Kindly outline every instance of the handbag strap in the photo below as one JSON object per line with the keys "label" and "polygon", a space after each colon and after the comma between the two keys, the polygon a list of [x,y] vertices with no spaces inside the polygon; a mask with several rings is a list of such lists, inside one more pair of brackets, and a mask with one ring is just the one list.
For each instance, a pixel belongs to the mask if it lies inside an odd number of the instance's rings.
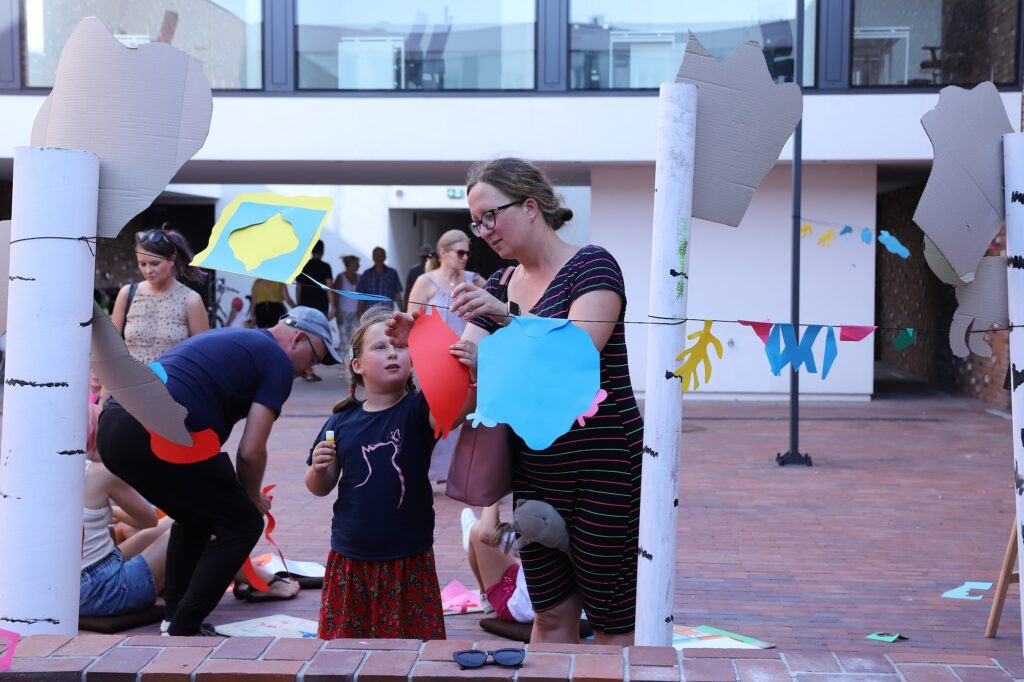
{"label": "handbag strap", "polygon": [[498,287],[495,291],[495,297],[499,300],[509,304],[509,312],[513,315],[517,315],[521,314],[519,306],[514,302],[509,301],[508,296],[508,288],[513,274],[515,270],[515,266],[508,266],[499,281]]}

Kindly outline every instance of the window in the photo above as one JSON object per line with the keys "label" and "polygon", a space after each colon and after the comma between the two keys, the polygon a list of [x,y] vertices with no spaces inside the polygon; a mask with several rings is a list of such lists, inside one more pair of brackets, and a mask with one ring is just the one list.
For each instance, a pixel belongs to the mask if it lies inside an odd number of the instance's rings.
{"label": "window", "polygon": [[535,3],[522,0],[443,0],[392,0],[388,2],[337,2],[333,0],[296,0],[299,89],[346,90],[533,90],[535,81]]}
{"label": "window", "polygon": [[[616,0],[570,0],[570,89],[632,89],[657,88],[661,83],[674,80],[682,58],[689,31],[694,32],[707,50],[721,60],[741,43],[752,39],[761,45],[770,71],[777,82],[793,81],[796,1],[732,0],[728,2],[709,2],[698,0],[637,0],[627,3]],[[805,7],[804,84],[814,86],[815,13],[816,1],[810,0]]]}
{"label": "window", "polygon": [[956,83],[968,85],[990,80],[998,84],[1016,84],[1019,0],[866,0],[855,0],[854,8],[851,86],[939,86]]}
{"label": "window", "polygon": [[52,87],[60,54],[71,32],[82,18],[96,15],[121,42],[132,47],[151,42],[169,43],[189,54],[200,63],[213,88],[231,90],[262,89],[262,0],[88,0],[22,0],[22,13],[24,82],[27,87]]}

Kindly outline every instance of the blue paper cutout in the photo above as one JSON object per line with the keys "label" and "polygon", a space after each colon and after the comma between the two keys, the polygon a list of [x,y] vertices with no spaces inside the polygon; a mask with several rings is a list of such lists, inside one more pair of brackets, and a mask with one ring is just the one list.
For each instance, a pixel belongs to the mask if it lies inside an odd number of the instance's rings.
{"label": "blue paper cutout", "polygon": [[844,226],[840,232],[840,236],[846,237],[844,236],[851,234],[852,234],[853,230],[852,226],[846,225],[848,226]]}
{"label": "blue paper cutout", "polygon": [[981,600],[984,595],[969,595],[970,591],[975,590],[989,590],[992,586],[992,582],[971,582],[967,581],[962,585],[946,592],[941,595],[944,598],[968,600]]}
{"label": "blue paper cutout", "polygon": [[324,290],[334,292],[348,298],[366,301],[376,301],[393,302],[394,299],[386,296],[334,289],[327,286],[311,277],[305,273],[301,273],[301,275]]}
{"label": "blue paper cutout", "polygon": [[899,240],[885,230],[882,230],[879,235],[878,240],[888,251],[904,259],[909,258],[910,252],[908,248],[901,244]]}
{"label": "blue paper cutout", "polygon": [[860,237],[862,242],[869,245],[872,243],[872,233],[870,228],[864,227],[861,232]]}
{"label": "blue paper cutout", "polygon": [[823,359],[822,376],[822,380],[826,379],[831,368],[838,354],[837,344],[833,327],[829,326],[827,332]]}
{"label": "blue paper cutout", "polygon": [[148,366],[157,376],[165,385],[168,380],[168,376],[166,372],[161,363],[157,361],[152,361]]}
{"label": "blue paper cutout", "polygon": [[470,417],[475,425],[507,423],[532,450],[543,450],[571,429],[577,418],[591,407],[600,385],[599,355],[588,333],[564,319],[532,317],[513,317],[511,324],[480,341],[478,353],[478,391],[476,411]]}
{"label": "blue paper cutout", "polygon": [[[294,272],[299,268],[311,241],[316,238],[327,211],[282,205],[258,203],[243,201],[230,218],[222,234],[202,261],[202,268],[222,270],[280,282],[290,282]],[[238,230],[264,223],[278,213],[291,225],[299,243],[293,251],[268,259],[252,270],[247,270],[243,262],[235,256],[228,242],[230,235]]]}
{"label": "blue paper cutout", "polygon": [[807,373],[817,373],[816,364],[812,354],[813,344],[821,329],[821,325],[809,325],[798,343],[795,329],[792,324],[777,324],[772,327],[765,347],[767,356],[773,373],[778,377],[787,364],[791,364],[794,371],[798,371],[801,364],[805,365]]}

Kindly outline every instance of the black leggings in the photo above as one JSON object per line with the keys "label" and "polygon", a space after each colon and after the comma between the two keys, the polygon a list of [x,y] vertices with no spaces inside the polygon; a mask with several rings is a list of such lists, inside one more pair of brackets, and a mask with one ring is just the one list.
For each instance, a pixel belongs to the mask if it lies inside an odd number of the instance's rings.
{"label": "black leggings", "polygon": [[263,528],[262,516],[240,484],[229,456],[223,452],[210,459],[192,464],[174,464],[158,459],[151,451],[149,433],[119,405],[112,405],[102,412],[97,429],[97,448],[106,467],[174,519],[168,545],[164,594],[171,635],[197,635],[203,621],[215,607],[261,535]]}

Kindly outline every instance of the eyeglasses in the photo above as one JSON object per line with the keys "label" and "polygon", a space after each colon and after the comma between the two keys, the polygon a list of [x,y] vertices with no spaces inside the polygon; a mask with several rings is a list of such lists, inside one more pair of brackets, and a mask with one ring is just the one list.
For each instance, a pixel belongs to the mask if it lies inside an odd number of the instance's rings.
{"label": "eyeglasses", "polygon": [[136,243],[139,244],[151,243],[156,244],[162,242],[169,242],[167,235],[163,230],[159,228],[141,231],[136,233],[135,238]]}
{"label": "eyeglasses", "polygon": [[314,365],[321,364],[323,358],[320,357],[316,350],[314,345],[313,345],[311,340],[308,335],[305,338],[311,349],[313,356],[315,360]]}
{"label": "eyeglasses", "polygon": [[470,256],[470,251],[463,249],[449,249],[449,252],[454,253],[459,259],[466,258],[468,259]]}
{"label": "eyeglasses", "polygon": [[504,209],[523,203],[526,199],[524,198],[510,203],[487,210],[481,216],[480,221],[471,221],[470,228],[473,234],[478,237],[482,237],[484,232],[490,232],[495,228],[497,214]]}
{"label": "eyeglasses", "polygon": [[481,667],[488,663],[488,658],[493,658],[494,663],[500,666],[519,668],[525,659],[525,649],[503,648],[492,651],[478,650],[467,650],[457,651],[452,654],[454,661],[459,664],[461,670]]}

